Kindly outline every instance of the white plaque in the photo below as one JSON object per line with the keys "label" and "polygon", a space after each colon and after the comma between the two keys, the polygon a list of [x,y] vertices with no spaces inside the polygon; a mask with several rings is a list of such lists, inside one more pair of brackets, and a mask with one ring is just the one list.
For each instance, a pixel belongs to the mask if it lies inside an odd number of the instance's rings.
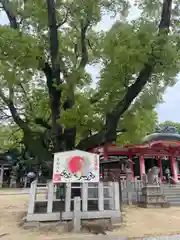
{"label": "white plaque", "polygon": [[53,178],[53,183],[55,184],[59,183],[74,182],[99,182],[99,155],[97,154],[87,152],[78,150],[72,150],[74,151],[69,151],[57,153],[54,154]]}

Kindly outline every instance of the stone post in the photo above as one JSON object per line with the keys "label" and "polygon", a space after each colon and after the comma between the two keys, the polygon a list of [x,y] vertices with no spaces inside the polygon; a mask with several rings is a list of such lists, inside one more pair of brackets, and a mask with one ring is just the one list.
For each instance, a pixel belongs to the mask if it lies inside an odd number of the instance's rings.
{"label": "stone post", "polygon": [[83,212],[87,212],[88,210],[88,183],[84,183],[86,182],[82,183],[82,189],[81,194],[82,198],[81,196],[82,200],[82,210]]}
{"label": "stone post", "polygon": [[[109,206],[111,210],[114,210],[114,191],[113,193],[114,189],[113,182],[108,182],[108,186],[109,186],[108,190],[109,194],[108,194],[110,199],[109,200]],[[119,187],[118,190],[119,192]],[[118,200],[119,202],[119,199]]]}
{"label": "stone post", "polygon": [[73,220],[73,231],[75,232],[79,232],[81,228],[81,201],[80,197],[75,197],[74,200],[74,205]]}
{"label": "stone post", "polygon": [[47,213],[52,213],[53,209],[53,198],[54,190],[54,186],[52,181],[51,180],[48,184],[48,194],[47,198],[48,196],[47,201],[48,199],[47,208]]}
{"label": "stone post", "polygon": [[27,182],[28,180],[26,175],[24,178],[24,188],[27,188]]}
{"label": "stone post", "polygon": [[118,184],[120,183],[117,182],[113,182],[113,199],[114,203],[113,210],[119,211],[120,210],[119,195],[119,188]]}
{"label": "stone post", "polygon": [[104,187],[103,182],[99,182],[98,185],[98,210],[100,211],[104,211]]}
{"label": "stone post", "polygon": [[29,199],[28,214],[33,214],[34,212],[35,207],[36,195],[37,182],[36,180],[32,182],[31,185],[30,190],[30,194],[28,195],[30,195]]}
{"label": "stone post", "polygon": [[71,208],[71,184],[69,181],[67,184],[66,182],[65,189],[65,211],[66,213],[72,211],[70,210]]}
{"label": "stone post", "polygon": [[0,188],[4,187],[3,186],[3,182],[4,170],[4,165],[1,165],[0,174]]}
{"label": "stone post", "polygon": [[131,179],[132,173],[131,169],[127,168],[126,171],[126,184],[127,198],[127,204],[130,205],[132,204],[132,184]]}

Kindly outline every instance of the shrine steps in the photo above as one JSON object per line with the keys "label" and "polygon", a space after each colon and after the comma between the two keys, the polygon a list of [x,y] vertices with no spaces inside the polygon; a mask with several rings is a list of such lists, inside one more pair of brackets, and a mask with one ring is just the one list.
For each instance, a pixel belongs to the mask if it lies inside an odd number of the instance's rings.
{"label": "shrine steps", "polygon": [[173,185],[163,184],[162,188],[164,195],[165,196],[167,201],[169,202],[171,206],[177,206],[179,205],[180,207],[180,186],[179,184]]}

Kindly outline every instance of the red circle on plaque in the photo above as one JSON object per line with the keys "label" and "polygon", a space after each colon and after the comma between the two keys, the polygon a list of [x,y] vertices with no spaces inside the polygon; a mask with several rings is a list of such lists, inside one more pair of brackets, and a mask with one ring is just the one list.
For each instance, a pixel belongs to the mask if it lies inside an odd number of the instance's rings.
{"label": "red circle on plaque", "polygon": [[85,160],[84,161],[84,157],[78,156],[73,156],[70,160],[68,164],[68,168],[69,172],[74,173],[76,173],[82,170],[82,166]]}

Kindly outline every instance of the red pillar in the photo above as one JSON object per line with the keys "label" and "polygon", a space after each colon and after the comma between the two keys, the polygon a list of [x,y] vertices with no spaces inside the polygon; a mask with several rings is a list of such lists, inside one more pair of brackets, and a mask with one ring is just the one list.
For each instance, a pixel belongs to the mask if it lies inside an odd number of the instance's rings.
{"label": "red pillar", "polygon": [[108,160],[108,145],[106,143],[104,146],[104,160]]}
{"label": "red pillar", "polygon": [[143,174],[145,174],[145,165],[144,156],[140,156],[139,158],[140,168],[140,176],[142,179]]}
{"label": "red pillar", "polygon": [[160,178],[162,181],[163,175],[162,162],[161,158],[159,158],[157,159],[158,163],[158,166],[160,170]]}
{"label": "red pillar", "polygon": [[178,181],[178,179],[176,165],[176,158],[174,156],[170,156],[169,160],[170,158],[170,162],[171,169],[173,181],[175,183],[179,182]]}

